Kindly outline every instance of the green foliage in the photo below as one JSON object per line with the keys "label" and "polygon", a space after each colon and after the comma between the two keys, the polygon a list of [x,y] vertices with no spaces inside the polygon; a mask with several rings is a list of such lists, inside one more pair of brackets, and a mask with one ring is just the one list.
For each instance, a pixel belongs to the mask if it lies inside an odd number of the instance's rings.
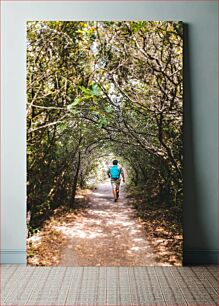
{"label": "green foliage", "polygon": [[28,224],[27,227],[29,235],[32,235],[37,233],[41,230],[39,228],[35,228]]}
{"label": "green foliage", "polygon": [[77,106],[81,101],[82,103],[82,99],[78,98],[76,98],[73,103],[72,103],[68,105],[67,106],[67,110],[72,111],[73,110],[74,111],[75,110],[75,106]]}
{"label": "green foliage", "polygon": [[27,22],[27,131],[28,193],[27,204],[32,213],[31,226],[39,226],[55,208],[63,204],[72,206],[77,186],[85,186],[91,172],[94,172],[100,157],[111,152],[121,160],[127,170],[129,180],[147,190],[146,198],[151,205],[167,205],[180,207],[182,203],[182,54],[182,40],[183,28],[180,22],[141,21],[123,22],[41,21]]}

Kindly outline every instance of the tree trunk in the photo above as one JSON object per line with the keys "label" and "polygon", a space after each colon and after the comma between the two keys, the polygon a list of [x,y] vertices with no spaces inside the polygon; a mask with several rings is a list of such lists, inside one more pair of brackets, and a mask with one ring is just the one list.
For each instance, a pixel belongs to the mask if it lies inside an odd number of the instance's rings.
{"label": "tree trunk", "polygon": [[80,167],[81,159],[81,153],[79,149],[78,156],[78,160],[76,168],[76,172],[74,177],[72,189],[72,196],[70,200],[70,208],[74,208],[75,202],[76,191],[78,179]]}

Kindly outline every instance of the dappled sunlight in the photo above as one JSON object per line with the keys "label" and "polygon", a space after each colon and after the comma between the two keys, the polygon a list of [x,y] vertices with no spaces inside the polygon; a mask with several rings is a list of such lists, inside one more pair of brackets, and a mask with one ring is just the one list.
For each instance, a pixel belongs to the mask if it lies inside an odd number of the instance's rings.
{"label": "dappled sunlight", "polygon": [[83,199],[85,197],[82,195],[77,194],[79,195],[77,195],[76,193],[75,198],[76,199]]}
{"label": "dappled sunlight", "polygon": [[94,239],[98,237],[102,237],[107,236],[103,234],[101,230],[99,230],[87,229],[85,224],[81,225],[74,225],[73,229],[66,226],[55,226],[56,230],[59,230],[64,234],[70,238],[78,238],[85,239],[83,238],[90,239]]}
{"label": "dappled sunlight", "polygon": [[110,199],[110,196],[107,196],[102,193],[97,192],[93,192],[93,195],[96,197],[100,197],[106,199]]}
{"label": "dappled sunlight", "polygon": [[[132,213],[132,209],[130,207],[126,206],[124,211],[124,205],[120,202],[116,203],[116,204],[112,201],[112,197],[109,193],[109,189],[101,191],[93,192],[93,196],[91,202],[90,200],[91,207],[87,209],[87,213],[86,216],[80,217],[73,227],[71,223],[65,225],[59,226],[55,226],[56,230],[60,230],[64,234],[70,238],[93,239],[97,238],[101,238],[113,236],[120,237],[121,235],[121,231],[127,231],[130,239],[137,234],[141,232],[141,225],[137,225],[134,219],[129,218],[131,213]],[[138,239],[133,239],[133,243],[143,242],[143,239],[136,238]],[[135,251],[141,249],[138,247],[132,247],[131,250]],[[106,233],[106,228],[110,228],[112,230]],[[106,198],[111,200],[106,201]],[[129,215],[126,215],[128,211]],[[103,186],[105,187],[105,183]],[[104,203],[102,202],[104,199]]]}
{"label": "dappled sunlight", "polygon": [[[110,184],[108,182],[100,184],[95,192],[89,193],[86,209],[75,212],[69,211],[61,215],[60,219],[52,219],[48,226],[48,230],[40,234],[36,234],[27,240],[29,244],[33,243],[34,247],[53,255],[53,260],[51,264],[66,266],[152,266],[156,265],[163,266],[173,266],[170,262],[174,262],[174,265],[179,265],[176,256],[166,248],[167,240],[164,236],[153,237],[152,243],[148,241],[148,237],[145,232],[144,223],[140,219],[136,218],[135,211],[126,201],[124,190],[121,187],[120,197],[117,203],[113,201]],[[153,234],[160,233],[164,235],[168,234],[164,227],[159,224]],[[47,248],[45,244],[53,246],[59,246],[60,250],[51,249]],[[41,263],[47,262],[44,258],[42,253]],[[32,258],[31,262],[37,264],[37,259]],[[156,250],[156,256],[153,247],[155,246]],[[49,235],[48,232],[51,226],[51,231]],[[177,239],[177,235],[173,236]],[[45,238],[48,237],[48,242]]]}
{"label": "dappled sunlight", "polygon": [[[175,235],[170,238],[168,228],[164,226],[161,222],[147,218],[144,222],[136,217],[136,212],[133,207],[127,204],[123,188],[121,188],[119,201],[114,203],[109,182],[98,185],[98,189],[89,194],[86,209],[73,212],[67,211],[60,221],[52,225],[53,230],[57,231],[60,234],[54,233],[51,242],[51,246],[55,242],[60,248],[64,245],[59,259],[58,250],[52,252],[53,260],[51,264],[55,262],[62,266],[155,266],[182,266],[176,255],[169,247],[169,244],[174,244],[177,240],[181,239],[181,235]],[[37,234],[27,240],[28,244],[33,244],[35,248],[44,249],[45,243],[45,237]],[[155,225],[153,233],[149,232],[145,233],[145,222]],[[32,258],[30,262],[37,264],[37,259]],[[79,193],[77,199],[84,198]],[[45,262],[42,255],[41,263]]]}
{"label": "dappled sunlight", "polygon": [[[54,230],[58,231],[50,241],[45,239],[47,246],[57,244],[60,256],[63,235],[69,241],[64,252],[61,264],[78,265],[154,265],[161,253],[165,261],[170,260],[171,253],[165,255],[167,249],[178,255],[178,262],[182,257],[182,214],[183,192],[183,73],[183,23],[175,21],[53,21],[28,21],[26,38],[27,83],[26,102],[27,154],[27,236],[35,235],[39,230],[44,236],[45,230],[45,222],[49,222],[48,232]],[[121,177],[120,196],[118,202],[114,202],[111,185],[117,186]],[[134,194],[129,203],[124,193],[125,188],[127,193],[133,190]],[[27,258],[32,258],[39,251],[32,246],[31,251]],[[37,237],[33,245],[41,241]]]}
{"label": "dappled sunlight", "polygon": [[41,236],[36,234],[37,235],[34,235],[27,239],[27,243],[32,243],[36,244],[40,243],[40,242],[42,238]]}
{"label": "dappled sunlight", "polygon": [[[95,192],[88,193],[88,204],[84,210],[72,211],[67,211],[59,217],[61,219],[51,219],[51,221],[42,233],[37,233],[27,240],[29,245],[33,244],[34,248],[42,253],[40,259],[43,265],[49,262],[49,265],[74,266],[163,266],[181,265],[176,255],[166,247],[168,243],[174,243],[174,239],[181,238],[176,235],[167,241],[166,236],[168,234],[167,230],[160,224],[155,228],[153,239],[151,234],[145,232],[144,222],[136,217],[135,209],[126,202],[125,193],[123,188],[121,188],[119,201],[114,202],[111,191],[111,184],[110,186],[110,182],[99,184]],[[37,256],[28,261],[37,264]],[[45,259],[46,254],[51,254],[53,259]],[[160,235],[156,237],[156,232]],[[76,195],[79,199],[80,194]]]}
{"label": "dappled sunlight", "polygon": [[133,208],[126,204],[123,187],[121,188],[119,201],[114,203],[110,185],[107,181],[107,183],[98,184],[98,188],[89,197],[89,206],[84,214],[79,215],[73,223],[61,224],[54,228],[69,238],[69,243],[64,253],[61,263],[63,265],[72,265],[72,261],[77,261],[79,265],[111,265],[115,266],[130,265],[153,265],[158,264],[155,256],[151,247],[145,238],[143,227],[135,218]]}

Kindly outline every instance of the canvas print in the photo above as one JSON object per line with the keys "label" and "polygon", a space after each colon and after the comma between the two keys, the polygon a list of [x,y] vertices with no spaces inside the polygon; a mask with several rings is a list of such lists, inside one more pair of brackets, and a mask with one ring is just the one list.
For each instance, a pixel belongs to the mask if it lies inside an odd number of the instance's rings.
{"label": "canvas print", "polygon": [[27,101],[26,110],[27,142],[27,264],[33,266],[182,266],[183,227],[182,229],[183,194],[183,23],[179,21],[28,21],[26,25],[26,61]]}

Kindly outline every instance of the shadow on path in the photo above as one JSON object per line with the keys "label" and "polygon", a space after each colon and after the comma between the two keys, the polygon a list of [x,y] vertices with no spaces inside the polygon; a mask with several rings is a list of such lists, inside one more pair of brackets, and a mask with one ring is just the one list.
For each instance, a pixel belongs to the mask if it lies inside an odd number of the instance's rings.
{"label": "shadow on path", "polygon": [[68,246],[63,250],[62,258],[59,264],[61,266],[138,266],[161,265],[163,264],[156,262],[156,258],[146,238],[142,224],[138,222],[134,216],[134,210],[125,202],[124,186],[121,186],[120,198],[117,203],[113,201],[110,183],[103,183],[98,185],[97,189],[89,196],[89,207],[83,215],[79,215],[75,220],[69,220],[63,225],[55,227],[69,238]]}

